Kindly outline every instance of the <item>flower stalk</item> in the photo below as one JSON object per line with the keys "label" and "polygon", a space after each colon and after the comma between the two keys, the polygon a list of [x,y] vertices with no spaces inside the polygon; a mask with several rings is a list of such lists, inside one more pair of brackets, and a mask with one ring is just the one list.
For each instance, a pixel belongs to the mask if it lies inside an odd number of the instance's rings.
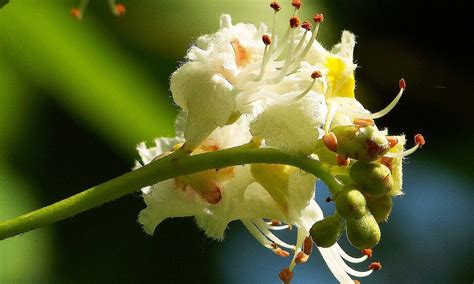
{"label": "flower stalk", "polygon": [[331,173],[330,167],[324,163],[307,157],[291,155],[275,149],[265,148],[256,148],[254,142],[232,148],[190,156],[183,155],[182,151],[177,151],[140,168],[125,174],[53,204],[6,221],[0,222],[0,240],[12,237],[39,228],[43,227],[68,218],[139,190],[144,187],[175,177],[191,174],[207,170],[239,165],[256,163],[283,164],[297,167],[306,172],[311,173],[325,182],[332,194],[341,190],[341,186],[338,181]]}

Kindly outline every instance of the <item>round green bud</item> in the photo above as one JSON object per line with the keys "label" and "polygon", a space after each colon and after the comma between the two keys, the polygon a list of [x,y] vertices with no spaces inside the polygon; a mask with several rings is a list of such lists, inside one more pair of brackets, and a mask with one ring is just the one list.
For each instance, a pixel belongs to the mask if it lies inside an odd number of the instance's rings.
{"label": "round green bud", "polygon": [[392,196],[386,195],[378,198],[368,197],[367,200],[367,206],[377,222],[379,223],[387,221],[392,209],[393,204],[392,200]]}
{"label": "round green bud", "polygon": [[361,186],[363,192],[368,194],[373,197],[380,197],[388,193],[394,187],[394,183],[390,169],[386,166],[380,163],[372,162],[358,161],[352,165],[350,169],[350,176],[357,184]]}
{"label": "round green bud", "polygon": [[344,187],[343,191],[338,194],[336,200],[336,209],[340,216],[347,220],[358,219],[365,215],[367,213],[366,206],[366,200],[364,196],[357,187],[349,186],[345,188]]}
{"label": "round green bud", "polygon": [[347,237],[350,243],[355,247],[361,250],[371,248],[378,244],[379,240],[380,242],[381,234],[380,229],[375,219],[371,214],[368,214],[357,220],[347,220],[346,225],[346,229]]}
{"label": "round green bud", "polygon": [[352,125],[340,125],[331,130],[335,135],[337,139],[337,148],[336,152],[339,154],[356,160],[371,161],[375,160],[387,152],[390,148],[388,141],[384,134],[375,127],[373,126],[367,126],[363,127]]}
{"label": "round green bud", "polygon": [[343,229],[343,225],[339,216],[329,216],[315,223],[310,230],[310,234],[313,240],[318,247],[323,247],[325,248],[330,247],[336,243],[340,237]]}

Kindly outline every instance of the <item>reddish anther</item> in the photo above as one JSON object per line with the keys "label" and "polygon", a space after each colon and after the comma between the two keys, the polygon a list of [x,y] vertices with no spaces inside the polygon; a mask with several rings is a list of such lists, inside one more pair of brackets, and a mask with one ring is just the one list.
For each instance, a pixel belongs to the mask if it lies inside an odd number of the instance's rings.
{"label": "reddish anther", "polygon": [[315,23],[319,23],[324,21],[324,15],[322,14],[315,14],[313,17],[313,19]]}
{"label": "reddish anther", "polygon": [[357,280],[353,280],[354,284],[361,284],[361,282]]}
{"label": "reddish anther", "polygon": [[116,16],[123,16],[126,12],[126,8],[124,4],[120,3],[119,3],[115,5],[114,12]]}
{"label": "reddish anther", "polygon": [[304,21],[301,26],[302,28],[308,31],[311,31],[312,27],[312,24],[310,22],[306,21]]}
{"label": "reddish anther", "polygon": [[313,241],[311,237],[309,236],[304,239],[303,248],[303,252],[309,256],[310,254],[311,256],[313,245]]}
{"label": "reddish anther", "polygon": [[382,267],[382,266],[380,262],[374,262],[370,264],[368,268],[372,270],[376,270],[376,271],[381,269]]}
{"label": "reddish anther", "polygon": [[262,36],[262,40],[265,45],[270,45],[272,42],[272,40],[270,36],[265,34],[265,35]]}
{"label": "reddish anther", "polygon": [[275,12],[277,12],[281,10],[281,8],[280,4],[279,4],[275,1],[271,3],[270,6]]}
{"label": "reddish anther", "polygon": [[347,167],[349,164],[350,163],[350,159],[348,157],[341,155],[338,154],[336,157],[336,164],[341,167]]}
{"label": "reddish anther", "polygon": [[76,8],[72,8],[74,9],[71,9],[71,16],[78,20],[80,20],[82,18],[82,14],[80,10],[81,9]]}
{"label": "reddish anther", "polygon": [[273,252],[279,256],[284,257],[288,257],[290,255],[289,252],[286,251],[278,247],[277,247],[273,249]]}
{"label": "reddish anther", "polygon": [[400,79],[399,84],[400,89],[406,89],[406,83],[404,79],[402,79],[404,78]]}
{"label": "reddish anther", "polygon": [[279,274],[279,277],[282,282],[286,284],[291,282],[291,281],[293,277],[293,272],[287,267],[288,268],[284,268]]}
{"label": "reddish anther", "polygon": [[364,256],[365,255],[369,258],[373,257],[372,256],[372,249],[368,248],[370,249],[365,249],[361,250],[361,252]]}
{"label": "reddish anther", "polygon": [[290,23],[290,27],[293,28],[297,28],[300,24],[300,19],[296,16],[292,16],[294,17],[291,17],[289,21]]}
{"label": "reddish anther", "polygon": [[281,225],[281,221],[277,220],[272,220],[271,222],[271,226],[276,226]]}
{"label": "reddish anther", "polygon": [[416,144],[420,146],[418,147],[421,147],[425,145],[425,140],[422,134],[419,134],[415,135],[414,139]]}
{"label": "reddish anther", "polygon": [[353,120],[353,123],[354,125],[362,127],[371,126],[375,125],[375,121],[372,119],[367,119],[357,118]]}
{"label": "reddish anther", "polygon": [[391,148],[395,147],[398,143],[398,139],[394,136],[386,136],[386,140],[387,139],[389,143],[389,147]]}
{"label": "reddish anther", "polygon": [[314,71],[313,73],[312,71],[311,77],[312,79],[316,79],[322,77],[322,73],[319,71]]}
{"label": "reddish anther", "polygon": [[296,255],[295,259],[295,263],[299,264],[307,262],[309,258],[309,255],[306,254],[302,251],[301,251]]}
{"label": "reddish anther", "polygon": [[333,152],[336,152],[337,150],[337,138],[333,132],[329,132],[322,137],[323,142],[328,149]]}
{"label": "reddish anther", "polygon": [[292,0],[292,6],[296,8],[296,9],[300,9],[300,8],[302,4],[301,0]]}

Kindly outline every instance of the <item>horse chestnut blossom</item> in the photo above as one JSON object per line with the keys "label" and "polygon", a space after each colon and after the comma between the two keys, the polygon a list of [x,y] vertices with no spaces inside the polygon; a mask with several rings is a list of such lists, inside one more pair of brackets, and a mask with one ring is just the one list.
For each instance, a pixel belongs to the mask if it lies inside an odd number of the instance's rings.
{"label": "horse chestnut blossom", "polygon": [[[326,165],[330,175],[337,179],[337,186],[330,188],[332,196],[327,200],[335,202],[335,214],[326,217],[314,199],[316,177],[293,166],[261,163],[224,167],[172,178],[141,189],[147,207],[139,213],[139,220],[147,234],[153,234],[155,227],[167,218],[194,216],[197,224],[209,237],[220,240],[224,238],[226,228],[231,221],[240,220],[249,232],[260,244],[282,257],[292,256],[289,266],[283,269],[278,277],[286,284],[292,280],[294,267],[307,261],[314,243],[337,280],[342,283],[354,283],[350,276],[365,277],[382,267],[377,261],[369,265],[369,270],[361,272],[350,268],[345,262],[359,263],[372,256],[371,248],[379,242],[381,235],[378,223],[386,221],[392,209],[392,197],[402,194],[402,158],[425,144],[422,135],[415,136],[415,147],[405,152],[406,136],[390,136],[387,129],[379,130],[374,121],[394,108],[407,86],[403,78],[399,83],[400,91],[393,101],[383,110],[373,113],[365,109],[355,98],[355,72],[357,65],[352,62],[356,36],[346,30],[342,34],[341,41],[330,50],[326,50],[315,38],[324,19],[323,14],[316,14],[311,21],[302,22],[297,15],[302,3],[295,0],[291,3],[294,11],[284,35],[277,35],[274,30],[281,6],[276,1],[269,4],[275,14],[272,26],[233,23],[230,15],[221,15],[220,29],[213,34],[200,36],[186,54],[186,62],[171,75],[171,91],[175,102],[181,109],[176,126],[176,137],[156,139],[154,147],[148,148],[144,143],[137,146],[142,162],[137,164],[137,168],[170,155],[178,154],[191,156],[237,147],[272,148],[297,157],[309,157]],[[362,251],[363,256],[356,258],[347,255],[337,243],[344,229],[351,244]],[[280,239],[272,231],[284,230],[297,227],[297,243],[290,244]]]}

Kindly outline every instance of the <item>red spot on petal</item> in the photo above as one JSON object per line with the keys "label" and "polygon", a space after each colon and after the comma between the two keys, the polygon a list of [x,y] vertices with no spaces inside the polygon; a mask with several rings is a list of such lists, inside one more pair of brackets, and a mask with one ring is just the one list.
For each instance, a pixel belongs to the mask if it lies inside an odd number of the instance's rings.
{"label": "red spot on petal", "polygon": [[251,56],[249,52],[246,48],[241,45],[238,39],[234,39],[230,41],[230,42],[234,50],[235,56],[236,65],[241,68],[246,66],[250,61]]}
{"label": "red spot on petal", "polygon": [[389,143],[389,147],[391,148],[395,147],[398,143],[398,139],[394,136],[387,136],[386,139],[387,139]]}
{"label": "red spot on petal", "polygon": [[117,16],[123,16],[126,12],[126,8],[124,4],[120,3],[119,3],[115,5],[114,10],[114,14]]}

